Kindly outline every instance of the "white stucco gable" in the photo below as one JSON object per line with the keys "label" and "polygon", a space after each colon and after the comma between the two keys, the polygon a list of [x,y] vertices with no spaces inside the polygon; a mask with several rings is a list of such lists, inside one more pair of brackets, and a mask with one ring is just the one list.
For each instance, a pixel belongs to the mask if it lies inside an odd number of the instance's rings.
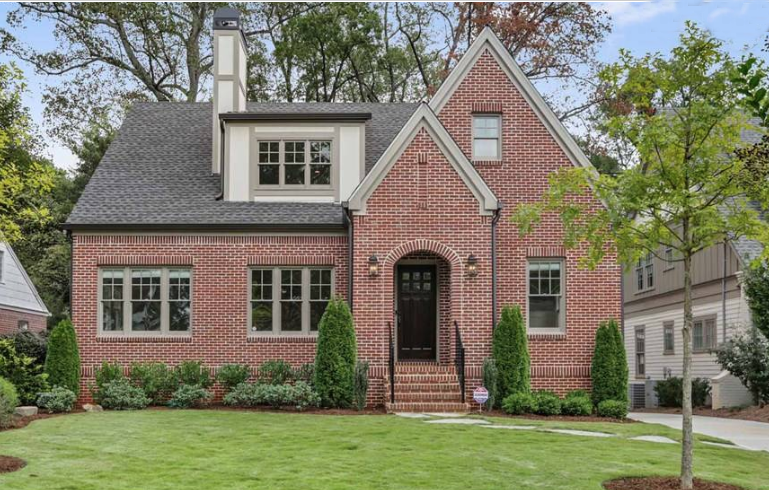
{"label": "white stucco gable", "polygon": [[0,308],[10,309],[25,312],[48,315],[50,314],[32,282],[26,273],[10,245],[0,241]]}
{"label": "white stucco gable", "polygon": [[422,103],[414,113],[373,167],[352,194],[348,202],[349,209],[357,214],[366,214],[366,205],[367,201],[418,133],[424,128],[454,169],[478,201],[480,214],[489,215],[499,208],[499,203],[497,198],[446,130],[433,111],[426,103]]}

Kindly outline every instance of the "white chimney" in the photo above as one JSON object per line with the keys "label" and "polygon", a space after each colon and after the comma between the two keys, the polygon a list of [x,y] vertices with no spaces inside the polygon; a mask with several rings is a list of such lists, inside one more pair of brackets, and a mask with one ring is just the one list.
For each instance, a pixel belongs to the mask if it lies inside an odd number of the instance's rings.
{"label": "white chimney", "polygon": [[240,18],[240,12],[234,9],[225,7],[215,11],[213,19],[214,80],[213,103],[213,135],[212,146],[213,150],[212,169],[213,173],[219,174],[222,168],[221,155],[221,134],[219,122],[219,114],[229,112],[246,110],[247,54],[245,37],[241,29]]}

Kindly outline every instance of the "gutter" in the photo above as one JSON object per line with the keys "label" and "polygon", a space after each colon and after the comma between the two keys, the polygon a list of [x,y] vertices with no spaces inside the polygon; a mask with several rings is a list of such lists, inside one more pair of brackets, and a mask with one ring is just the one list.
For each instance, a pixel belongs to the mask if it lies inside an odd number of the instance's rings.
{"label": "gutter", "polygon": [[348,246],[348,282],[347,287],[348,305],[351,311],[353,311],[353,286],[354,276],[353,272],[354,262],[354,245],[353,222],[351,218],[351,212],[349,209],[349,203],[345,201],[341,204],[345,210],[344,217],[345,215],[345,222],[347,226]]}
{"label": "gutter", "polygon": [[69,243],[70,252],[70,256],[69,287],[69,315],[71,321],[74,317],[74,303],[73,299],[74,277],[74,242],[71,229],[67,229],[65,232],[66,237]]}
{"label": "gutter", "polygon": [[220,165],[219,169],[220,179],[220,193],[214,199],[218,201],[223,199],[224,189],[224,169],[225,147],[225,122],[221,119],[219,123],[220,127]]}
{"label": "gutter", "polygon": [[188,232],[219,232],[223,231],[238,232],[259,232],[282,233],[310,232],[315,231],[319,232],[338,231],[346,229],[344,223],[329,223],[325,224],[311,223],[298,223],[294,224],[288,223],[279,224],[259,223],[223,223],[205,224],[197,223],[193,224],[177,223],[152,223],[146,224],[136,223],[114,224],[80,224],[64,223],[63,228],[69,232],[73,231],[110,232],[148,232],[152,231],[159,232],[179,231]]}
{"label": "gutter", "polygon": [[372,119],[372,114],[368,112],[333,113],[329,112],[304,113],[300,112],[294,113],[272,113],[262,112],[258,113],[240,112],[228,112],[219,114],[219,121],[322,121],[351,121],[364,122]]}
{"label": "gutter", "polygon": [[497,322],[497,243],[496,239],[497,225],[501,215],[501,211],[503,207],[503,203],[498,200],[497,208],[494,212],[491,224],[491,256],[492,278],[492,332],[496,328]]}
{"label": "gutter", "polygon": [[723,244],[722,276],[722,289],[721,293],[722,297],[722,330],[723,340],[725,343],[727,334],[726,313],[726,307],[727,285],[727,259],[728,243],[727,239],[724,239]]}

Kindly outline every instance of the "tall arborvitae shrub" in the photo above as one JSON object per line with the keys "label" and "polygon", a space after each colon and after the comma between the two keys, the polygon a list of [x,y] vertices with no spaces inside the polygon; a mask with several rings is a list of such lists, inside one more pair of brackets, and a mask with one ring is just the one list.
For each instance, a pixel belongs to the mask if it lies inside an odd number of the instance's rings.
{"label": "tall arborvitae shrub", "polygon": [[345,301],[338,299],[332,299],[329,303],[319,325],[315,364],[314,385],[317,392],[321,399],[323,406],[345,408],[351,407],[355,399],[355,372],[357,357],[357,349],[353,317]]}
{"label": "tall arborvitae shrub", "polygon": [[515,393],[528,392],[530,388],[530,359],[528,350],[526,329],[523,320],[520,307],[516,306],[505,306],[502,311],[501,319],[494,332],[493,337],[492,355],[498,372],[497,381],[497,400],[503,400],[508,396]]}
{"label": "tall arborvitae shrub", "polygon": [[47,354],[45,364],[45,371],[48,375],[48,382],[52,387],[59,386],[69,389],[77,395],[80,388],[80,359],[75,330],[70,320],[62,320],[52,331],[48,340]]}
{"label": "tall arborvitae shrub", "polygon": [[628,398],[627,388],[628,384],[628,369],[624,345],[619,328],[615,320],[601,323],[596,333],[594,353],[592,361],[592,396],[593,402],[596,406],[602,401],[611,400],[627,402]]}

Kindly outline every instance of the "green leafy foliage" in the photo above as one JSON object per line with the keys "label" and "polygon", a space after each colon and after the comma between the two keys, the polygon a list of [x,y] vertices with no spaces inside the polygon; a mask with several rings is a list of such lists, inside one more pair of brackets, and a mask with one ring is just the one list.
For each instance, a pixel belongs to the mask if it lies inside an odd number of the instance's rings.
{"label": "green leafy foliage", "polygon": [[19,404],[19,397],[15,387],[11,382],[0,376],[0,428],[4,428],[10,425],[10,424],[13,419],[14,410]]}
{"label": "green leafy foliage", "polygon": [[44,366],[47,353],[47,335],[45,331],[40,333],[29,331],[19,331],[0,337],[0,339],[7,339],[12,341],[17,354],[33,358],[36,365]]}
{"label": "green leafy foliage", "polygon": [[488,399],[485,406],[489,409],[493,409],[498,403],[498,384],[499,372],[496,366],[496,363],[493,358],[486,358],[483,363],[482,370],[482,378],[483,386],[488,390]]}
{"label": "green leafy foliage", "polygon": [[77,395],[80,390],[80,359],[75,330],[70,320],[62,320],[52,331],[48,340],[48,351],[45,364],[45,371],[48,375],[48,382],[53,386],[59,386],[69,389]]}
{"label": "green leafy foliage", "polygon": [[626,402],[618,400],[602,400],[597,407],[597,415],[601,417],[605,417],[617,419],[626,419],[628,411],[628,406]]}
{"label": "green leafy foliage", "polygon": [[543,391],[538,391],[533,394],[535,402],[534,414],[547,416],[555,416],[561,414],[561,400],[556,394],[550,391],[542,390]]}
{"label": "green leafy foliage", "polygon": [[209,369],[204,366],[201,361],[194,361],[188,360],[180,363],[175,369],[175,374],[176,380],[179,385],[185,385],[200,386],[207,389],[213,384],[213,380],[211,378]]}
{"label": "green leafy foliage", "polygon": [[593,410],[593,404],[590,397],[586,392],[582,391],[583,392],[571,392],[561,401],[561,411],[563,415],[574,416],[590,416]]}
{"label": "green leafy foliage", "polygon": [[623,341],[616,321],[612,320],[601,324],[596,332],[595,343],[591,372],[592,380],[592,395],[593,403],[597,405],[604,400],[614,400],[627,401],[628,369]]}
{"label": "green leafy foliage", "polygon": [[762,262],[746,268],[744,278],[744,289],[746,294],[748,305],[751,311],[751,317],[754,327],[758,329],[766,338],[769,338],[769,267],[766,262]]}
{"label": "green leafy foliage", "polygon": [[106,409],[121,410],[127,410],[144,409],[150,404],[151,400],[147,397],[142,389],[132,385],[128,379],[120,378],[105,383],[99,391],[101,405]]}
{"label": "green leafy foliage", "polygon": [[270,360],[272,361],[267,361],[260,366],[258,372],[258,381],[263,384],[282,385],[294,381],[294,370],[288,362],[281,360]]}
{"label": "green leafy foliage", "polygon": [[38,407],[52,413],[70,412],[74,406],[78,396],[71,390],[65,387],[56,386],[49,391],[41,393],[38,395],[36,403]]}
{"label": "green leafy foliage", "polygon": [[249,366],[244,364],[225,364],[220,367],[216,375],[216,379],[219,384],[222,385],[227,392],[231,390],[236,386],[247,381],[251,375],[251,370]]}
{"label": "green leafy foliage", "polygon": [[532,393],[526,392],[518,392],[510,395],[503,399],[502,404],[502,409],[507,413],[513,415],[518,415],[534,413],[538,410],[537,401]]}
{"label": "green leafy foliage", "polygon": [[94,377],[95,385],[90,385],[90,390],[93,398],[97,403],[101,403],[101,397],[105,387],[109,383],[115,381],[123,380],[125,376],[123,366],[116,362],[111,363],[107,361],[103,361],[100,367],[97,367],[94,371]]}
{"label": "green leafy foliage", "polygon": [[717,359],[722,368],[728,371],[742,382],[752,395],[754,403],[759,404],[769,403],[769,341],[758,329],[758,324],[756,327],[732,336],[716,350]]}
{"label": "green leafy foliage", "polygon": [[[680,377],[671,377],[664,380],[658,381],[655,385],[654,390],[658,398],[659,405],[663,407],[672,407],[679,408],[682,406],[683,390],[683,379]],[[703,378],[692,378],[692,407],[699,407],[705,406],[707,397],[711,389],[708,380]]]}
{"label": "green leafy foliage", "polygon": [[498,373],[497,389],[499,398],[504,399],[513,393],[526,392],[530,391],[530,359],[528,349],[528,342],[526,330],[519,305],[503,307],[500,321],[493,333],[492,354]]}
{"label": "green leafy foliage", "polygon": [[4,378],[12,383],[16,387],[21,404],[34,404],[37,394],[48,389],[47,375],[43,371],[43,367],[35,363],[34,359],[24,355],[20,355],[16,352],[13,341],[6,339],[0,339],[0,377]]}
{"label": "green leafy foliage", "polygon": [[366,405],[369,382],[368,374],[369,370],[369,363],[364,361],[357,361],[355,371],[355,391],[354,396],[355,402],[355,406],[358,411],[362,411]]}
{"label": "green leafy foliage", "polygon": [[200,386],[191,385],[187,384],[183,384],[174,391],[168,403],[169,407],[182,409],[197,408],[205,405],[212,397],[211,393],[204,388]]}
{"label": "green leafy foliage", "polygon": [[314,386],[325,407],[348,408],[354,403],[355,391],[355,369],[357,358],[357,346],[352,315],[345,301],[341,299],[335,298],[329,302],[325,312],[320,320],[315,363]]}
{"label": "green leafy foliage", "polygon": [[303,410],[310,407],[319,406],[320,398],[310,385],[302,381],[298,381],[294,384],[275,385],[255,383],[257,384],[242,383],[225,395],[223,401],[226,405],[244,407],[253,407],[267,405],[277,408],[289,406],[293,406],[298,410]]}
{"label": "green leafy foliage", "polygon": [[293,377],[295,381],[302,381],[312,386],[314,381],[315,366],[314,363],[307,363],[302,365],[298,368],[293,371]]}
{"label": "green leafy foliage", "polygon": [[140,388],[151,401],[151,403],[156,405],[161,403],[167,399],[169,395],[175,391],[177,387],[175,372],[162,362],[145,362],[143,363],[132,363],[130,367],[130,374],[129,376],[131,383]]}

